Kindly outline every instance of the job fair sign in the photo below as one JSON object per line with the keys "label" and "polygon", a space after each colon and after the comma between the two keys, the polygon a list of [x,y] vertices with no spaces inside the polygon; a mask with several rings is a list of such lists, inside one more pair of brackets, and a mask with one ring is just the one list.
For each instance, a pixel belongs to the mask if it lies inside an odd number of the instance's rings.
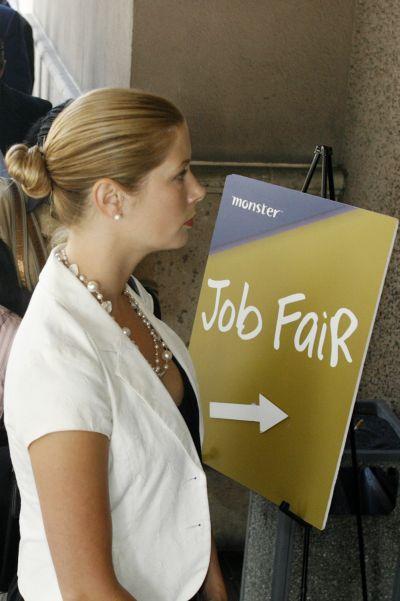
{"label": "job fair sign", "polygon": [[325,527],[331,499],[371,332],[397,227],[396,219],[340,203],[232,174],[227,177],[202,286],[190,347],[199,378],[205,425],[204,459],[207,464],[276,503],[288,502],[292,511],[307,522],[321,529]]}

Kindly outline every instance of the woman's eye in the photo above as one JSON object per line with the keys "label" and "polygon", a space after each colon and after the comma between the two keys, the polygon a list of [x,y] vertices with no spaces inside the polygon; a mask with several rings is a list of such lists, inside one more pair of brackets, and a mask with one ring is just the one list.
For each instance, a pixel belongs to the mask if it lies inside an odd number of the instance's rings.
{"label": "woman's eye", "polygon": [[183,181],[184,178],[188,171],[188,169],[186,169],[184,170],[177,175],[176,178],[177,179],[181,181]]}

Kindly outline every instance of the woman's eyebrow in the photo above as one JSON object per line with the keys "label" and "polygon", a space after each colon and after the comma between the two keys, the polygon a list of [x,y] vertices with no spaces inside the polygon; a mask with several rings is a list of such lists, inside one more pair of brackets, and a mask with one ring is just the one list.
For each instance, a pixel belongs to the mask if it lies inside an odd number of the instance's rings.
{"label": "woman's eyebrow", "polygon": [[190,159],[185,159],[180,165],[181,168],[183,166],[190,163]]}

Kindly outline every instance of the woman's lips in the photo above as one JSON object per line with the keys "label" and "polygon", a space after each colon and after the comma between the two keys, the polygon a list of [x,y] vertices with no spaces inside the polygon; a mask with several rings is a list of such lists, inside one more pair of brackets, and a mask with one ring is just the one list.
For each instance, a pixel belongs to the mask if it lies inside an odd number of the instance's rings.
{"label": "woman's lips", "polygon": [[189,219],[186,223],[185,221],[184,225],[188,227],[193,227],[194,218]]}

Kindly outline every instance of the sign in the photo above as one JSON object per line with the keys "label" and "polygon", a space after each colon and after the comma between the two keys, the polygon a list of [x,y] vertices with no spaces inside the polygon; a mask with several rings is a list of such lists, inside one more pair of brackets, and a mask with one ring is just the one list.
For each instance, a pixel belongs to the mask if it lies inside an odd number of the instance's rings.
{"label": "sign", "polygon": [[205,424],[204,462],[279,505],[283,501],[289,502],[291,511],[312,525],[324,529],[375,316],[397,227],[396,219],[340,203],[232,174],[227,178],[207,263],[191,340],[190,350],[198,372]]}

